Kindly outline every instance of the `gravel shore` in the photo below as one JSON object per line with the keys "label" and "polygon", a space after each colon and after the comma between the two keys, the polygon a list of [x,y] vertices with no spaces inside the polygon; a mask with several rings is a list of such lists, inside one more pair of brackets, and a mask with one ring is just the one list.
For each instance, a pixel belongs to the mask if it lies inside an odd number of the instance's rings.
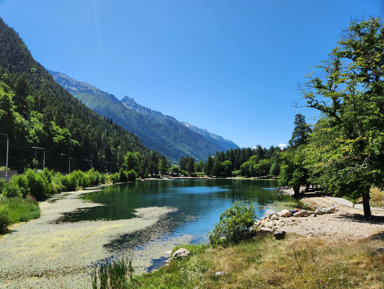
{"label": "gravel shore", "polygon": [[[295,217],[288,218],[280,224],[281,229],[289,233],[294,233],[313,238],[318,238],[329,241],[358,241],[368,237],[383,234],[384,230],[384,211],[381,209],[371,208],[373,217],[369,218],[363,218],[363,209],[350,206],[348,202],[341,201],[337,198],[324,196],[318,196],[314,194],[306,194],[299,200],[313,208],[330,208],[333,204],[336,208],[336,212],[331,214],[318,215],[317,217],[309,216],[311,217],[293,218]],[[284,192],[291,195],[293,194],[293,190],[285,190]]]}
{"label": "gravel shore", "polygon": [[57,223],[64,213],[83,208],[88,208],[102,205],[83,201],[79,199],[79,195],[93,191],[88,190],[61,194],[52,199],[40,204],[42,214],[40,218],[23,224],[17,224],[11,228],[12,232],[0,238],[0,288],[90,288],[90,266],[113,255],[128,255],[133,258],[133,263],[139,272],[151,265],[152,260],[164,256],[164,252],[172,249],[175,244],[187,243],[191,240],[191,236],[187,236],[165,240],[153,240],[146,246],[140,250],[124,252],[120,251],[112,252],[104,246],[122,235],[124,235],[155,226],[158,221],[167,214],[176,211],[176,209],[167,207],[154,207],[137,209],[134,219],[111,221],[88,221],[72,223]]}

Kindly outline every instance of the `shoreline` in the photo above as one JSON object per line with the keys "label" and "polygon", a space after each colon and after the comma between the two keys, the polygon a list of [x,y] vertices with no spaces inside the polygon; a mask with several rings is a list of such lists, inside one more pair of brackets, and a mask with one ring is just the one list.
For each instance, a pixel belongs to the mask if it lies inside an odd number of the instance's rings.
{"label": "shoreline", "polygon": [[158,259],[165,256],[165,252],[170,250],[177,244],[189,242],[192,238],[191,236],[183,236],[166,240],[152,238],[145,250],[131,250],[134,248],[126,248],[122,250],[113,250],[105,246],[121,236],[147,229],[150,233],[150,228],[158,224],[160,220],[170,213],[175,212],[176,208],[164,207],[153,207],[136,209],[135,218],[123,220],[109,221],[102,220],[71,223],[57,223],[63,214],[80,209],[95,207],[103,205],[84,201],[79,198],[80,195],[96,191],[93,187],[79,191],[62,193],[40,203],[41,211],[40,218],[24,223],[18,223],[11,227],[11,232],[3,236],[0,240],[0,288],[90,288],[90,275],[91,265],[115,256],[125,256],[132,258],[136,272],[145,272],[145,268],[151,267],[153,259]]}

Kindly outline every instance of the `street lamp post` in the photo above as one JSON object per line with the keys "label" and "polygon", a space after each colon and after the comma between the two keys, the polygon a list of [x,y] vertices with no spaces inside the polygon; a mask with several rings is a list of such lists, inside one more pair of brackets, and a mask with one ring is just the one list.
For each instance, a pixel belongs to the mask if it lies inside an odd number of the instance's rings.
{"label": "street lamp post", "polygon": [[37,149],[39,149],[43,150],[43,171],[45,167],[45,149],[40,147],[33,147],[31,148],[35,149],[35,160],[37,156]]}
{"label": "street lamp post", "polygon": [[5,180],[7,183],[8,179],[8,166],[9,150],[9,139],[8,134],[2,133],[0,133],[1,135],[5,135],[7,138],[7,142],[6,157],[6,169]]}
{"label": "street lamp post", "polygon": [[85,159],[85,161],[89,161],[91,166],[91,170],[93,167],[93,161],[88,159]]}
{"label": "street lamp post", "polygon": [[70,168],[70,162],[71,158],[70,155],[66,154],[61,153],[63,154],[60,155],[64,156],[68,156],[69,163],[68,166],[68,173],[69,175],[71,171]]}

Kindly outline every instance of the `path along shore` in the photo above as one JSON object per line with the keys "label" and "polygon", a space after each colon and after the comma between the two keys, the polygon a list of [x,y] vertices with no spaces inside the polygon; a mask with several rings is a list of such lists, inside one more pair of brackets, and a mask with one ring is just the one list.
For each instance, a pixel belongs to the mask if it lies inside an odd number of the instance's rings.
{"label": "path along shore", "polygon": [[[384,234],[384,210],[380,208],[371,208],[373,217],[364,219],[362,207],[357,205],[353,206],[353,203],[341,198],[322,196],[317,196],[314,194],[304,194],[304,197],[299,200],[313,208],[328,208],[335,204],[336,209],[336,213],[320,215],[313,217],[313,216],[298,218],[289,218],[280,228],[288,233],[294,233],[310,237],[323,239],[329,241],[355,241],[375,235]],[[285,190],[284,193],[293,194],[292,190]]]}

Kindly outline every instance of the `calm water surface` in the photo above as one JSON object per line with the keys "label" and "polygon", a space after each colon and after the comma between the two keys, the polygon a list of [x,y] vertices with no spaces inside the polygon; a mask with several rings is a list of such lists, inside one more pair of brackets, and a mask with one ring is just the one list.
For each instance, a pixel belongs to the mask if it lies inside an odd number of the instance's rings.
{"label": "calm water surface", "polygon": [[195,180],[147,181],[106,187],[100,191],[83,195],[83,199],[106,205],[77,211],[66,215],[62,221],[73,222],[87,220],[96,220],[100,219],[113,220],[133,218],[135,209],[144,207],[161,206],[173,207],[179,210],[175,213],[171,213],[157,224],[145,232],[137,233],[133,236],[125,236],[120,240],[114,242],[109,246],[120,246],[124,243],[131,248],[133,244],[129,245],[130,240],[136,239],[135,246],[138,238],[142,244],[154,237],[164,238],[188,234],[193,236],[195,243],[206,242],[208,239],[207,234],[219,220],[220,214],[226,209],[232,206],[235,201],[241,200],[255,204],[257,216],[261,217],[267,209],[279,210],[286,207],[292,208],[296,204],[293,199],[278,193],[277,189],[277,182],[272,180],[238,180],[214,179],[212,180]]}

